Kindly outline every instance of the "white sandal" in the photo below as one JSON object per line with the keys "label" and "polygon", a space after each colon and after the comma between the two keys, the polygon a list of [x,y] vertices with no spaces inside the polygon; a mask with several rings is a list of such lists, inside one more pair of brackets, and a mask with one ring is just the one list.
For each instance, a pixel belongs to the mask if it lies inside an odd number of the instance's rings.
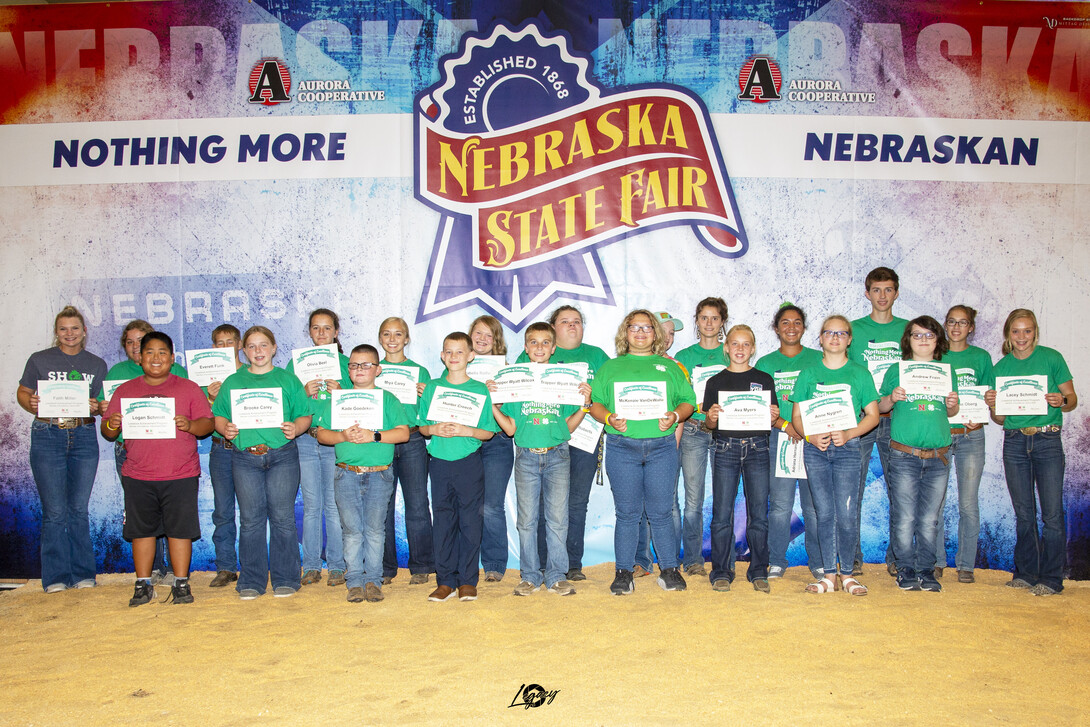
{"label": "white sandal", "polygon": [[822,594],[832,592],[837,589],[837,584],[826,575],[819,580],[808,585],[805,590],[809,593]]}
{"label": "white sandal", "polygon": [[853,577],[840,575],[840,584],[845,592],[852,596],[866,596],[868,592],[867,587],[862,584]]}

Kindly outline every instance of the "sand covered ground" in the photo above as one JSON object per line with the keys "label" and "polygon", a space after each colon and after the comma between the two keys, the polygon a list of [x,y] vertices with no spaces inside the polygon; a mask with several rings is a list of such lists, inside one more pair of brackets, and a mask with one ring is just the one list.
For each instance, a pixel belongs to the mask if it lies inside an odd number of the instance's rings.
{"label": "sand covered ground", "polygon": [[[0,664],[0,725],[236,725],[493,724],[824,724],[1085,724],[1090,710],[1090,582],[1069,582],[1063,596],[1042,598],[1004,587],[1009,573],[977,570],[977,584],[958,584],[948,570],[943,593],[900,593],[880,565],[869,565],[861,579],[872,591],[866,598],[802,593],[809,573],[795,567],[764,596],[740,579],[731,593],[713,593],[705,579],[690,579],[686,593],[664,593],[651,578],[637,579],[634,595],[610,596],[611,564],[590,567],[576,595],[564,598],[542,591],[527,599],[510,595],[519,575],[512,569],[501,584],[481,584],[477,602],[427,602],[434,584],[410,586],[403,570],[380,604],[348,604],[343,587],[307,586],[293,598],[241,602],[233,589],[208,589],[212,573],[195,573],[193,605],[151,604],[129,609],[133,575],[100,575],[98,588],[45,595],[36,581],[0,596],[0,626],[5,653]],[[520,697],[532,684],[555,694],[538,707],[521,706]]]}

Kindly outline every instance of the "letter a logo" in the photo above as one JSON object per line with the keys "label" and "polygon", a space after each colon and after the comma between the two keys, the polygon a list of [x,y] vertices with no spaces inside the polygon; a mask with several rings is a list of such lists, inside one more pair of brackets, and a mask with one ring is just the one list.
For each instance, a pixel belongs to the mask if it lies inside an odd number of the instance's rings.
{"label": "letter a logo", "polygon": [[780,70],[774,60],[770,56],[757,55],[749,59],[743,66],[739,74],[740,100],[748,100],[757,103],[766,103],[773,100],[779,100],[782,80]]}
{"label": "letter a logo", "polygon": [[262,59],[256,63],[251,71],[249,82],[250,97],[248,101],[255,104],[272,105],[290,101],[291,78],[290,73],[286,65],[278,59]]}

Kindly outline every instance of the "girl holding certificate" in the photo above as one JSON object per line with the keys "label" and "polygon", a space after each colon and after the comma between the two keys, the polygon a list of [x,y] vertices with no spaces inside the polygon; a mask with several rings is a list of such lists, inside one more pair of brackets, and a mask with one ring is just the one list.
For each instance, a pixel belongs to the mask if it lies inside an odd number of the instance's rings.
{"label": "girl holding certificate", "polygon": [[[410,427],[409,441],[395,444],[392,467],[395,486],[400,482],[403,504],[411,586],[428,582],[428,574],[435,571],[431,515],[428,491],[428,459],[425,441],[418,428],[415,424]],[[416,396],[420,397],[431,378],[428,369],[406,357],[405,348],[411,341],[407,323],[401,317],[389,317],[380,324],[379,342],[386,355],[380,363],[388,375],[391,366],[416,368]],[[383,582],[390,583],[396,575],[398,569],[397,548],[394,529],[395,521],[395,497],[391,497],[387,510],[383,562]],[[411,423],[418,419],[418,402],[403,405]]]}
{"label": "girl holding certificate", "polygon": [[[1013,577],[1008,586],[1029,589],[1038,596],[1055,595],[1062,591],[1066,541],[1066,527],[1062,496],[1065,456],[1060,433],[1064,414],[1078,406],[1071,373],[1062,355],[1056,350],[1038,345],[1039,331],[1035,314],[1027,309],[1016,309],[1009,314],[1004,326],[1003,357],[994,367],[996,389],[987,392],[986,401],[993,410],[992,419],[1004,427],[1003,463],[1016,520],[1016,536]],[[1035,492],[1040,501],[1043,533],[1038,534]],[[1044,413],[1016,414],[1019,407]]]}
{"label": "girl holding certificate", "polygon": [[635,562],[640,517],[646,512],[660,559],[659,585],[665,590],[685,590],[686,584],[678,568],[678,537],[672,516],[676,495],[678,452],[674,431],[695,410],[695,394],[680,366],[665,357],[665,335],[661,326],[650,311],[637,309],[627,315],[618,330],[615,341],[618,357],[604,363],[598,370],[592,383],[591,416],[605,425],[606,441],[605,465],[613,493],[616,513],[615,538],[616,575],[610,590],[617,596],[634,591],[632,570]]}
{"label": "girl holding certificate", "polygon": [[232,443],[232,471],[240,515],[239,550],[240,572],[236,587],[242,600],[253,600],[265,592],[270,575],[275,597],[290,597],[300,588],[300,558],[295,521],[294,503],[299,490],[300,472],[296,437],[306,432],[311,422],[310,402],[298,377],[272,365],[277,345],[273,333],[265,326],[253,326],[243,335],[243,348],[250,366],[241,368],[224,381],[212,407],[217,432]]}
{"label": "girl holding certificate", "polygon": [[[713,464],[711,540],[712,571],[709,577],[715,591],[729,591],[735,575],[729,555],[734,548],[734,510],[740,474],[742,479],[747,514],[746,535],[751,555],[747,578],[758,592],[769,593],[768,568],[769,436],[770,424],[783,425],[774,396],[775,384],[770,374],[751,367],[750,362],[755,351],[755,337],[749,326],[737,325],[728,330],[724,351],[731,363],[707,382],[702,408],[706,413],[704,426],[713,436]],[[768,413],[752,417],[731,415],[736,411],[727,398],[728,409],[721,405],[722,393],[766,392],[757,408]],[[748,404],[741,412],[754,408],[754,404]]]}
{"label": "girl holding certificate", "polygon": [[[325,518],[326,547],[325,552],[329,574],[327,584],[333,586],[344,585],[346,567],[343,551],[343,538],[341,521],[336,502],[334,483],[336,468],[335,448],[317,443],[315,430],[299,435],[296,442],[300,469],[300,486],[303,503],[302,561],[303,575],[301,585],[309,585],[321,581],[323,514]],[[339,338],[339,316],[329,309],[319,308],[310,313],[308,331],[314,346],[336,345],[340,367],[340,378],[317,378],[305,381],[306,396],[315,401],[329,399],[331,390],[351,387],[348,368],[348,357],[344,355]],[[295,360],[288,363],[287,373],[295,375]]]}
{"label": "girl holding certificate", "polygon": [[[966,305],[955,305],[948,311],[944,326],[950,350],[942,359],[950,364],[957,384],[960,410],[956,421],[951,421],[952,442],[949,456],[955,465],[958,503],[958,545],[955,559],[958,581],[962,583],[973,583],[980,527],[978,494],[984,464],[985,448],[984,417],[966,418],[967,405],[981,390],[985,392],[994,387],[994,376],[991,357],[985,350],[967,343],[975,328],[976,310]],[[947,564],[944,520],[940,517],[936,545],[936,575]]]}
{"label": "girl holding certificate", "polygon": [[[887,474],[892,523],[890,536],[897,573],[897,585],[902,590],[942,591],[933,569],[936,537],[949,474],[947,457],[951,441],[949,418],[958,412],[957,384],[951,380],[948,391],[923,392],[912,381],[912,363],[942,362],[948,346],[942,326],[931,316],[921,316],[909,322],[901,339],[902,363],[887,368],[880,391],[879,412],[891,412],[890,468]],[[949,364],[943,361],[943,366],[949,374]]]}
{"label": "girl holding certificate", "polygon": [[98,465],[99,453],[94,416],[99,410],[98,397],[107,372],[104,360],[85,350],[86,330],[82,314],[73,306],[66,306],[56,315],[54,327],[54,346],[30,355],[17,388],[17,401],[23,409],[35,415],[31,431],[30,462],[42,509],[41,542],[41,582],[46,593],[56,593],[71,588],[95,587],[96,561],[90,537],[88,505]]}
{"label": "girl holding certificate", "polygon": [[[481,544],[481,562],[486,582],[501,582],[507,568],[508,556],[507,522],[505,512],[505,499],[514,464],[514,451],[512,438],[500,430],[490,439],[484,441],[481,447],[481,455],[483,460],[485,489],[484,494],[482,539]],[[469,329],[474,354],[479,355],[505,356],[507,352],[502,326],[495,317],[483,315],[474,320]]]}
{"label": "girl holding certificate", "polygon": [[[816,515],[823,574],[819,580],[807,586],[808,593],[829,593],[841,586],[852,596],[865,596],[868,590],[852,576],[858,533],[860,437],[877,426],[879,418],[876,392],[870,372],[861,365],[848,360],[847,351],[852,339],[851,325],[845,317],[834,314],[823,321],[819,340],[823,354],[820,362],[800,372],[793,391],[792,425],[805,439],[804,462]],[[832,580],[837,573],[838,560],[840,565],[838,582]],[[804,424],[808,420],[810,431]]]}

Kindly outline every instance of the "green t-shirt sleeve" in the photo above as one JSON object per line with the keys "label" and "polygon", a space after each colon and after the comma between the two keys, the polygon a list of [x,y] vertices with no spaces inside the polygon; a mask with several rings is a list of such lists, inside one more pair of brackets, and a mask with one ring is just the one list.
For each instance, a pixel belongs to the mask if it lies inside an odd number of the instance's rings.
{"label": "green t-shirt sleeve", "polygon": [[881,397],[891,395],[893,390],[899,386],[899,366],[891,366],[886,370],[879,395]]}
{"label": "green t-shirt sleeve", "polygon": [[[853,388],[859,395],[860,408],[861,412],[870,403],[878,400],[879,396],[874,386],[873,379],[868,370],[860,365],[858,373],[859,382]],[[889,367],[892,369],[897,367]]]}
{"label": "green t-shirt sleeve", "polygon": [[315,412],[314,404],[319,400],[313,400],[306,396],[305,389],[296,376],[293,374],[282,377],[282,387],[284,391],[285,415],[288,421],[304,416],[312,416]]}
{"label": "green t-shirt sleeve", "polygon": [[403,425],[411,426],[412,425],[402,403],[398,400],[396,396],[387,391],[383,395],[383,426],[386,430]]}

